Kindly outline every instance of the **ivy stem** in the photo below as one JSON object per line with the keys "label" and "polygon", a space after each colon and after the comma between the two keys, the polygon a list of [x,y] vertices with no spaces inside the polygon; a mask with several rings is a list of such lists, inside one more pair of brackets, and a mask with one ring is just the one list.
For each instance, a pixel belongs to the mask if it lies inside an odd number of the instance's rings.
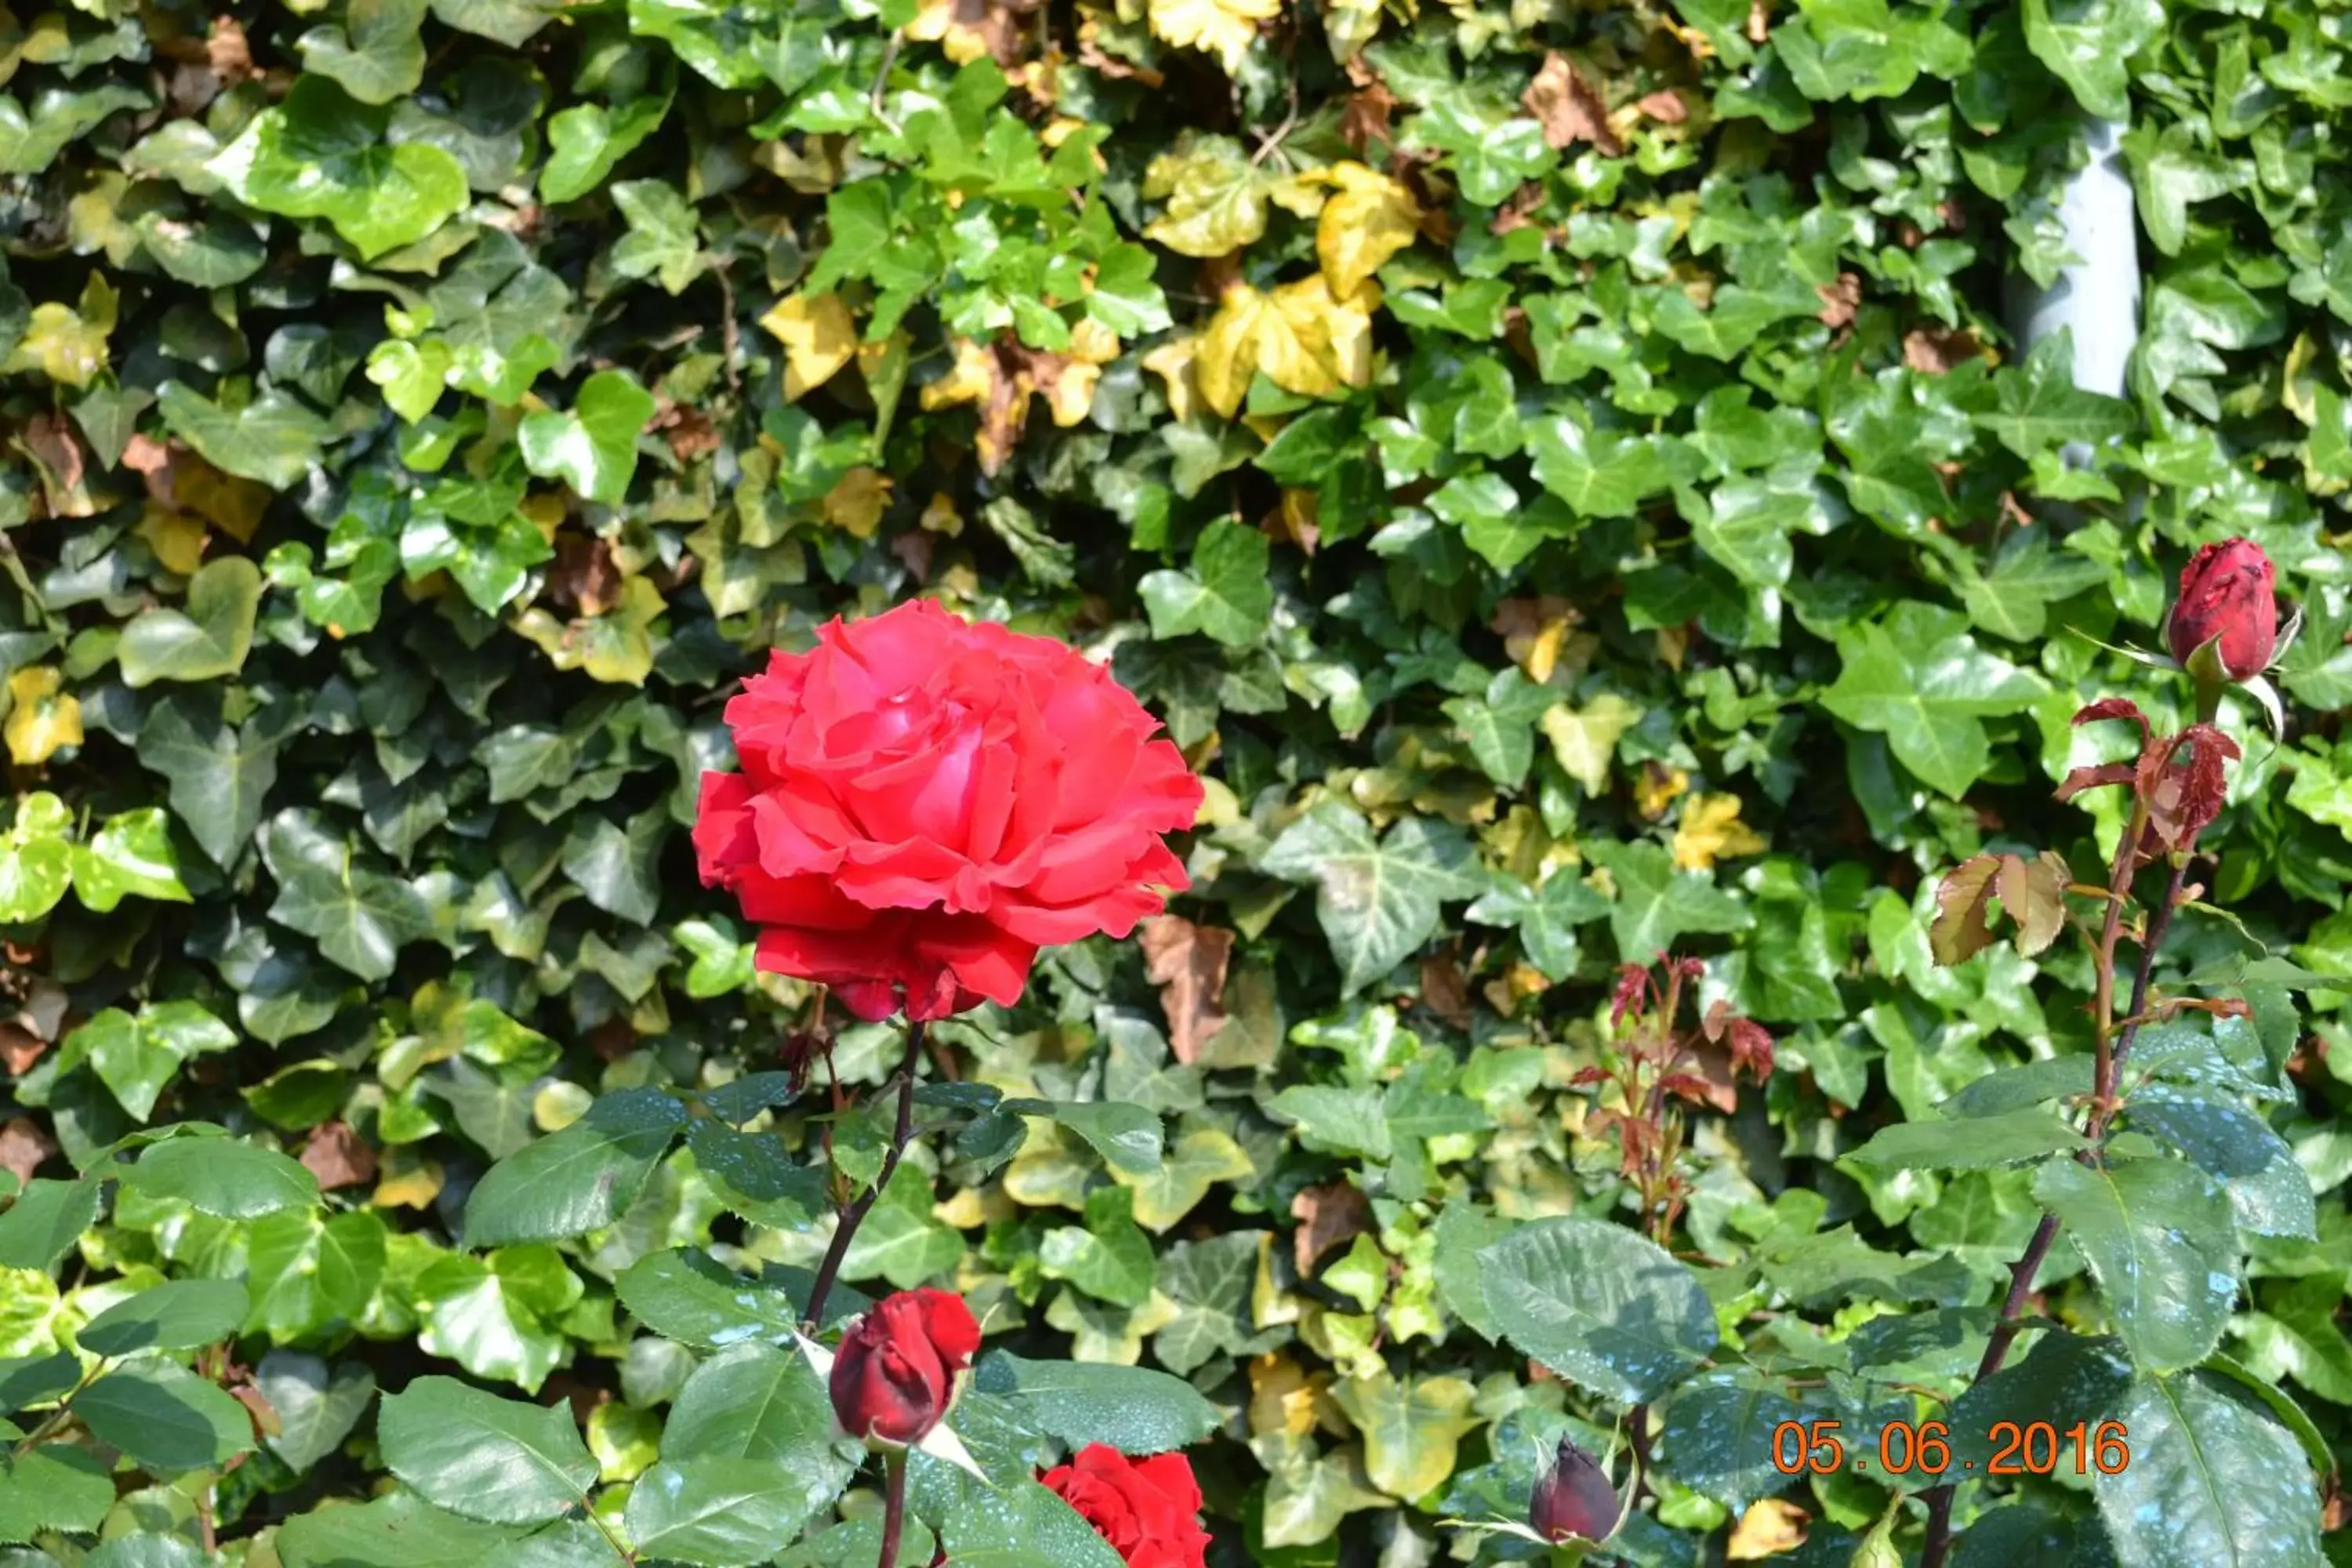
{"label": "ivy stem", "polygon": [[888,1451],[886,1459],[886,1500],[878,1568],[896,1568],[899,1555],[906,1500],[907,1454],[902,1448]]}
{"label": "ivy stem", "polygon": [[877,1178],[866,1191],[840,1210],[835,1231],[813,1282],[803,1319],[805,1329],[814,1333],[824,1327],[824,1310],[848,1248],[859,1226],[894,1175],[901,1157],[913,1134],[913,1099],[917,1069],[923,1046],[924,1025],[910,1020],[898,1071],[899,1086],[895,1132]]}

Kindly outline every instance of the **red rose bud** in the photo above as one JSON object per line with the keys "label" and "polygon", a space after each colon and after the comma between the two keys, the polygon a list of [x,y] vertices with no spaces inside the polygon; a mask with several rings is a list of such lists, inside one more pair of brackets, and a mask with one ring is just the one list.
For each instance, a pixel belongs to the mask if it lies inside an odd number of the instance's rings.
{"label": "red rose bud", "polygon": [[1106,1445],[1095,1444],[1079,1450],[1068,1463],[1042,1474],[1039,1480],[1085,1518],[1131,1568],[1203,1568],[1210,1536],[1200,1526],[1202,1496],[1188,1460],[1173,1452],[1134,1461]]}
{"label": "red rose bud", "polygon": [[961,1298],[943,1290],[900,1291],[884,1300],[848,1330],[839,1346],[831,1376],[830,1392],[835,1414],[843,1428],[855,1437],[900,1446],[916,1444],[940,1424],[952,1401],[957,1374],[967,1369],[981,1342],[980,1327]]}
{"label": "red rose bud", "polygon": [[2231,680],[2244,681],[2268,667],[2275,649],[2278,625],[2273,565],[2261,548],[2247,540],[2234,539],[2202,547],[2182,573],[2179,593],[2167,626],[2168,644],[2175,660],[2185,668],[2197,649],[2218,639],[2215,652],[2223,673]]}
{"label": "red rose bud", "polygon": [[1613,1534],[1621,1516],[1620,1502],[1602,1466],[1563,1436],[1559,1445],[1553,1465],[1536,1484],[1529,1517],[1529,1526],[1548,1542],[1558,1543],[1573,1537],[1598,1543]]}

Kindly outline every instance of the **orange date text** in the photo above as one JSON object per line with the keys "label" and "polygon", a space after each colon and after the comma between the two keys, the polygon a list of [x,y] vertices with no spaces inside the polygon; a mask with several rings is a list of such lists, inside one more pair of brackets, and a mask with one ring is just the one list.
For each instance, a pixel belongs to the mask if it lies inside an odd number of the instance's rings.
{"label": "orange date text", "polygon": [[1836,1419],[1781,1422],[1772,1433],[1772,1458],[1782,1474],[1872,1470],[1894,1476],[1918,1474],[1938,1477],[1954,1472],[1995,1476],[2052,1475],[2064,1468],[2078,1475],[2119,1473],[2131,1460],[2125,1423],[1994,1422],[1985,1435],[1990,1456],[1981,1465],[1974,1458],[1954,1461],[1948,1424],[1938,1420],[1889,1422],[1878,1431],[1874,1451],[1851,1453]]}

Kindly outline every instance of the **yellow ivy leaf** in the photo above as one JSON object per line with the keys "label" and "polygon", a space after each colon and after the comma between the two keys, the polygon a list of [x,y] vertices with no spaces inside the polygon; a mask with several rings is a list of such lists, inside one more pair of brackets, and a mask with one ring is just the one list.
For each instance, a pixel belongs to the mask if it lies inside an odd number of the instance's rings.
{"label": "yellow ivy leaf", "polygon": [[1603,693],[1580,711],[1564,702],[1556,704],[1543,715],[1539,724],[1563,770],[1594,797],[1604,793],[1616,742],[1641,717],[1642,709],[1615,693]]}
{"label": "yellow ivy leaf", "polygon": [[1334,64],[1345,65],[1379,34],[1383,14],[1382,0],[1333,0],[1322,8],[1322,23]]}
{"label": "yellow ivy leaf", "polygon": [[1280,11],[1280,0],[1149,0],[1148,11],[1152,33],[1169,43],[1217,54],[1229,75],[1237,75],[1256,36],[1256,23],[1275,17]]}
{"label": "yellow ivy leaf", "polygon": [[548,543],[553,544],[558,531],[569,513],[569,508],[562,493],[550,490],[529,495],[517,507],[518,512],[535,526]]}
{"label": "yellow ivy leaf", "polygon": [[1199,393],[1193,372],[1199,343],[1197,337],[1188,334],[1171,340],[1145,353],[1141,361],[1143,367],[1160,375],[1165,384],[1171,416],[1181,424],[1191,419]]}
{"label": "yellow ivy leaf", "polygon": [[141,520],[133,531],[144,541],[163,568],[176,575],[190,576],[201,566],[206,533],[201,520],[171,510],[151,500],[143,507]]}
{"label": "yellow ivy leaf", "polygon": [[1045,1316],[1048,1325],[1073,1334],[1071,1360],[1097,1364],[1135,1365],[1140,1361],[1144,1338],[1182,1317],[1183,1310],[1172,1298],[1156,1289],[1144,1306],[1129,1310],[1097,1301],[1066,1288],[1049,1303]]}
{"label": "yellow ivy leaf", "polygon": [[887,503],[892,480],[871,467],[863,466],[848,470],[823,500],[822,510],[826,522],[861,540],[871,538],[876,531]]}
{"label": "yellow ivy leaf", "polygon": [[250,543],[272,497],[268,488],[253,480],[227,474],[191,453],[174,453],[172,469],[173,493],[178,502],[223,530],[241,543]]}
{"label": "yellow ivy leaf", "polygon": [[1241,405],[1253,373],[1263,374],[1280,388],[1305,397],[1328,396],[1343,386],[1367,385],[1371,373],[1370,310],[1378,303],[1379,290],[1370,286],[1345,300],[1334,300],[1327,279],[1320,274],[1264,293],[1239,282],[1226,289],[1219,309],[1200,336],[1192,369],[1203,399],[1221,415],[1231,417]]}
{"label": "yellow ivy leaf", "polygon": [[1688,773],[1681,768],[1652,761],[1644,763],[1634,787],[1635,804],[1640,814],[1646,821],[1660,820],[1674,801],[1688,791],[1689,784]]}
{"label": "yellow ivy leaf", "polygon": [[81,745],[84,734],[78,699],[62,691],[62,674],[55,667],[38,666],[21,668],[10,676],[7,688],[12,705],[5,728],[5,745],[13,761],[25,766],[43,763],[62,747]]}
{"label": "yellow ivy leaf", "polygon": [[130,193],[131,182],[123,174],[110,171],[99,174],[89,187],[68,203],[68,240],[75,254],[86,256],[102,250],[111,265],[125,266],[142,241],[139,228],[122,220],[121,209]]}
{"label": "yellow ivy leaf", "polygon": [[395,1145],[386,1150],[383,1157],[382,1176],[370,1202],[375,1206],[424,1209],[431,1205],[446,1184],[443,1167],[411,1145]]}
{"label": "yellow ivy leaf", "polygon": [[1810,1516],[1801,1507],[1781,1499],[1763,1499],[1751,1505],[1733,1531],[1727,1548],[1727,1560],[1734,1562],[1761,1561],[1794,1550],[1802,1543]]}
{"label": "yellow ivy leaf", "polygon": [[1212,1187],[1220,1183],[1247,1181],[1255,1174],[1255,1167],[1244,1149],[1227,1133],[1213,1128],[1196,1128],[1183,1133],[1168,1150],[1164,1161],[1151,1172],[1139,1175],[1111,1166],[1109,1174],[1133,1194],[1133,1218],[1138,1225],[1157,1234],[1165,1232],[1204,1200]]}
{"label": "yellow ivy leaf", "polygon": [[26,332],[1,370],[10,374],[34,370],[60,384],[82,388],[109,363],[108,330],[92,322],[64,303],[49,302],[34,306]]}
{"label": "yellow ivy leaf", "polygon": [[1717,858],[1756,855],[1766,847],[1765,841],[1739,819],[1742,803],[1735,794],[1694,795],[1685,805],[1671,847],[1675,866],[1685,870],[1704,871],[1710,869]]}
{"label": "yellow ivy leaf", "polygon": [[960,536],[963,527],[963,521],[951,497],[943,491],[937,491],[926,506],[919,520],[919,526],[924,531],[951,537]]}
{"label": "yellow ivy leaf", "polygon": [[1392,1498],[1416,1500],[1441,1485],[1454,1472],[1459,1438],[1483,1423],[1470,1409],[1476,1391],[1461,1377],[1446,1375],[1399,1382],[1384,1366],[1376,1376],[1349,1379],[1334,1386],[1332,1399],[1355,1425],[1363,1440],[1365,1468],[1373,1484]]}
{"label": "yellow ivy leaf", "polygon": [[[941,44],[943,53],[953,65],[963,66],[990,54],[987,37],[979,28],[966,25],[958,16],[961,8],[957,0],[925,0],[921,9],[903,31],[909,40]],[[975,7],[972,14],[976,16],[986,14]]]}
{"label": "yellow ivy leaf", "polygon": [[644,576],[627,578],[617,603],[604,615],[560,623],[543,608],[532,607],[517,619],[514,629],[541,647],[559,669],[581,669],[602,682],[641,686],[650,673],[654,657],[650,625],[667,608],[657,589]]}
{"label": "yellow ivy leaf", "polygon": [[600,1479],[608,1482],[629,1482],[652,1466],[658,1458],[661,1421],[657,1414],[614,1399],[593,1408],[586,1426],[588,1444],[599,1465]]}
{"label": "yellow ivy leaf", "polygon": [[1090,412],[1100,373],[1099,364],[1072,362],[1062,364],[1050,382],[1036,388],[1045,395],[1053,422],[1058,427],[1072,428],[1083,422]]}
{"label": "yellow ivy leaf", "polygon": [[1145,198],[1166,203],[1162,216],[1145,226],[1145,237],[1180,254],[1202,258],[1221,256],[1255,242],[1264,235],[1267,221],[1267,179],[1251,164],[1239,143],[1230,137],[1185,132],[1172,151],[1157,155],[1147,168],[1143,188]]}
{"label": "yellow ivy leaf", "polygon": [[987,343],[968,337],[954,340],[954,362],[948,372],[922,387],[918,400],[925,411],[985,401],[997,381],[995,354]]}
{"label": "yellow ivy leaf", "polygon": [[1318,260],[1335,295],[1345,300],[1395,254],[1413,244],[1423,215],[1417,200],[1402,184],[1358,163],[1342,161],[1323,173],[1339,188],[1323,206],[1318,221],[1317,243]]}
{"label": "yellow ivy leaf", "polygon": [[1314,1430],[1317,1424],[1317,1394],[1330,1381],[1328,1373],[1318,1373],[1310,1377],[1290,1356],[1277,1352],[1255,1357],[1247,1365],[1251,1394],[1248,1408],[1248,1425],[1253,1436],[1276,1433],[1288,1436],[1303,1436]]}
{"label": "yellow ivy leaf", "polygon": [[856,326],[847,307],[833,293],[812,296],[797,293],[781,300],[761,318],[761,325],[783,344],[787,358],[783,394],[789,402],[823,384],[854,358],[857,346]]}

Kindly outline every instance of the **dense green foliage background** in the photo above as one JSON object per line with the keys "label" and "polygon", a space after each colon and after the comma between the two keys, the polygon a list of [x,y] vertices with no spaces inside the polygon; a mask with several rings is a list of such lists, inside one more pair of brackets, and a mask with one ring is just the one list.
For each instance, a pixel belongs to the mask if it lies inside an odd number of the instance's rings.
{"label": "dense green foliage background", "polygon": [[[688,1139],[616,1222],[583,1242],[465,1250],[457,1222],[479,1174],[620,1088],[722,1085],[818,1022],[807,988],[752,974],[746,931],[696,879],[685,831],[732,681],[824,620],[921,593],[1111,657],[1210,782],[1186,898],[1145,938],[1050,953],[1023,1006],[937,1029],[944,1063],[1009,1091],[1164,1112],[1170,1157],[1139,1174],[1043,1122],[1005,1165],[970,1147],[901,1176],[851,1256],[850,1280],[965,1289],[1002,1343],[1182,1373],[1231,1413],[1195,1457],[1227,1562],[1407,1563],[1522,1549],[1437,1530],[1528,1485],[1527,1417],[1564,1397],[1492,1342],[1460,1269],[1492,1216],[1611,1213],[1623,1194],[1586,1089],[1615,965],[1674,948],[1780,1039],[1780,1070],[1696,1124],[1685,1245],[1756,1364],[1665,1410],[1659,1521],[1628,1545],[1638,1562],[1700,1562],[1759,1497],[1743,1544],[1842,1564],[1886,1496],[1865,1476],[1789,1480],[1755,1462],[1755,1427],[1861,1396],[1835,1376],[1773,1382],[1773,1344],[1814,1368],[1869,1319],[1990,1303],[2037,1216],[2023,1171],[1874,1173],[1839,1155],[2004,1064],[2083,1049],[2089,968],[2073,948],[1933,969],[1921,914],[1933,874],[1983,848],[2059,849],[2095,882],[2117,806],[2050,790],[2111,740],[2069,728],[2082,700],[2126,687],[2164,721],[2188,696],[2090,642],[2151,644],[2178,566],[2200,540],[2253,537],[2310,621],[2285,664],[2286,742],[2246,736],[2209,898],[2181,920],[2161,973],[2231,984],[2255,951],[2352,975],[2352,594],[2341,549],[2352,266],[2342,12],[2262,5],[1469,4],[740,0],[350,0],[227,10],[83,0],[0,36],[0,331],[8,455],[0,478],[0,628],[16,816],[0,857],[12,1100],[0,1160],[32,1186],[1,1219],[0,1357],[47,1355],[102,1310],[163,1279],[244,1279],[252,1311],[205,1377],[263,1395],[281,1426],[260,1448],[211,1405],[211,1435],[131,1458],[152,1489],[18,1469],[0,1490],[0,1561],[76,1563],[92,1528],[217,1539],[231,1562],[280,1562],[273,1524],[383,1481],[368,1394],[436,1371],[574,1404],[614,1519],[696,1352],[636,1328],[622,1276],[670,1247],[748,1271],[822,1250],[822,1194],[761,1148],[814,1146],[832,1105],[820,1086],[758,1140]],[[2252,1168],[2319,1195],[2263,1241],[2223,1349],[2346,1441],[2351,980],[2262,1041],[2289,1081]],[[2000,328],[2003,290],[2064,260],[2052,201],[2081,143],[2076,107],[2128,120],[2149,287],[2129,403],[2074,391],[2063,338],[2022,355]],[[296,1154],[323,1190],[204,1201],[202,1151],[144,1180],[74,1179],[110,1143],[191,1120]],[[2041,1563],[2111,1561],[2079,1484],[2024,1487]],[[896,1037],[844,1029],[832,1063],[852,1087],[882,1079]],[[1907,1375],[1957,1388],[1949,1346]]]}

